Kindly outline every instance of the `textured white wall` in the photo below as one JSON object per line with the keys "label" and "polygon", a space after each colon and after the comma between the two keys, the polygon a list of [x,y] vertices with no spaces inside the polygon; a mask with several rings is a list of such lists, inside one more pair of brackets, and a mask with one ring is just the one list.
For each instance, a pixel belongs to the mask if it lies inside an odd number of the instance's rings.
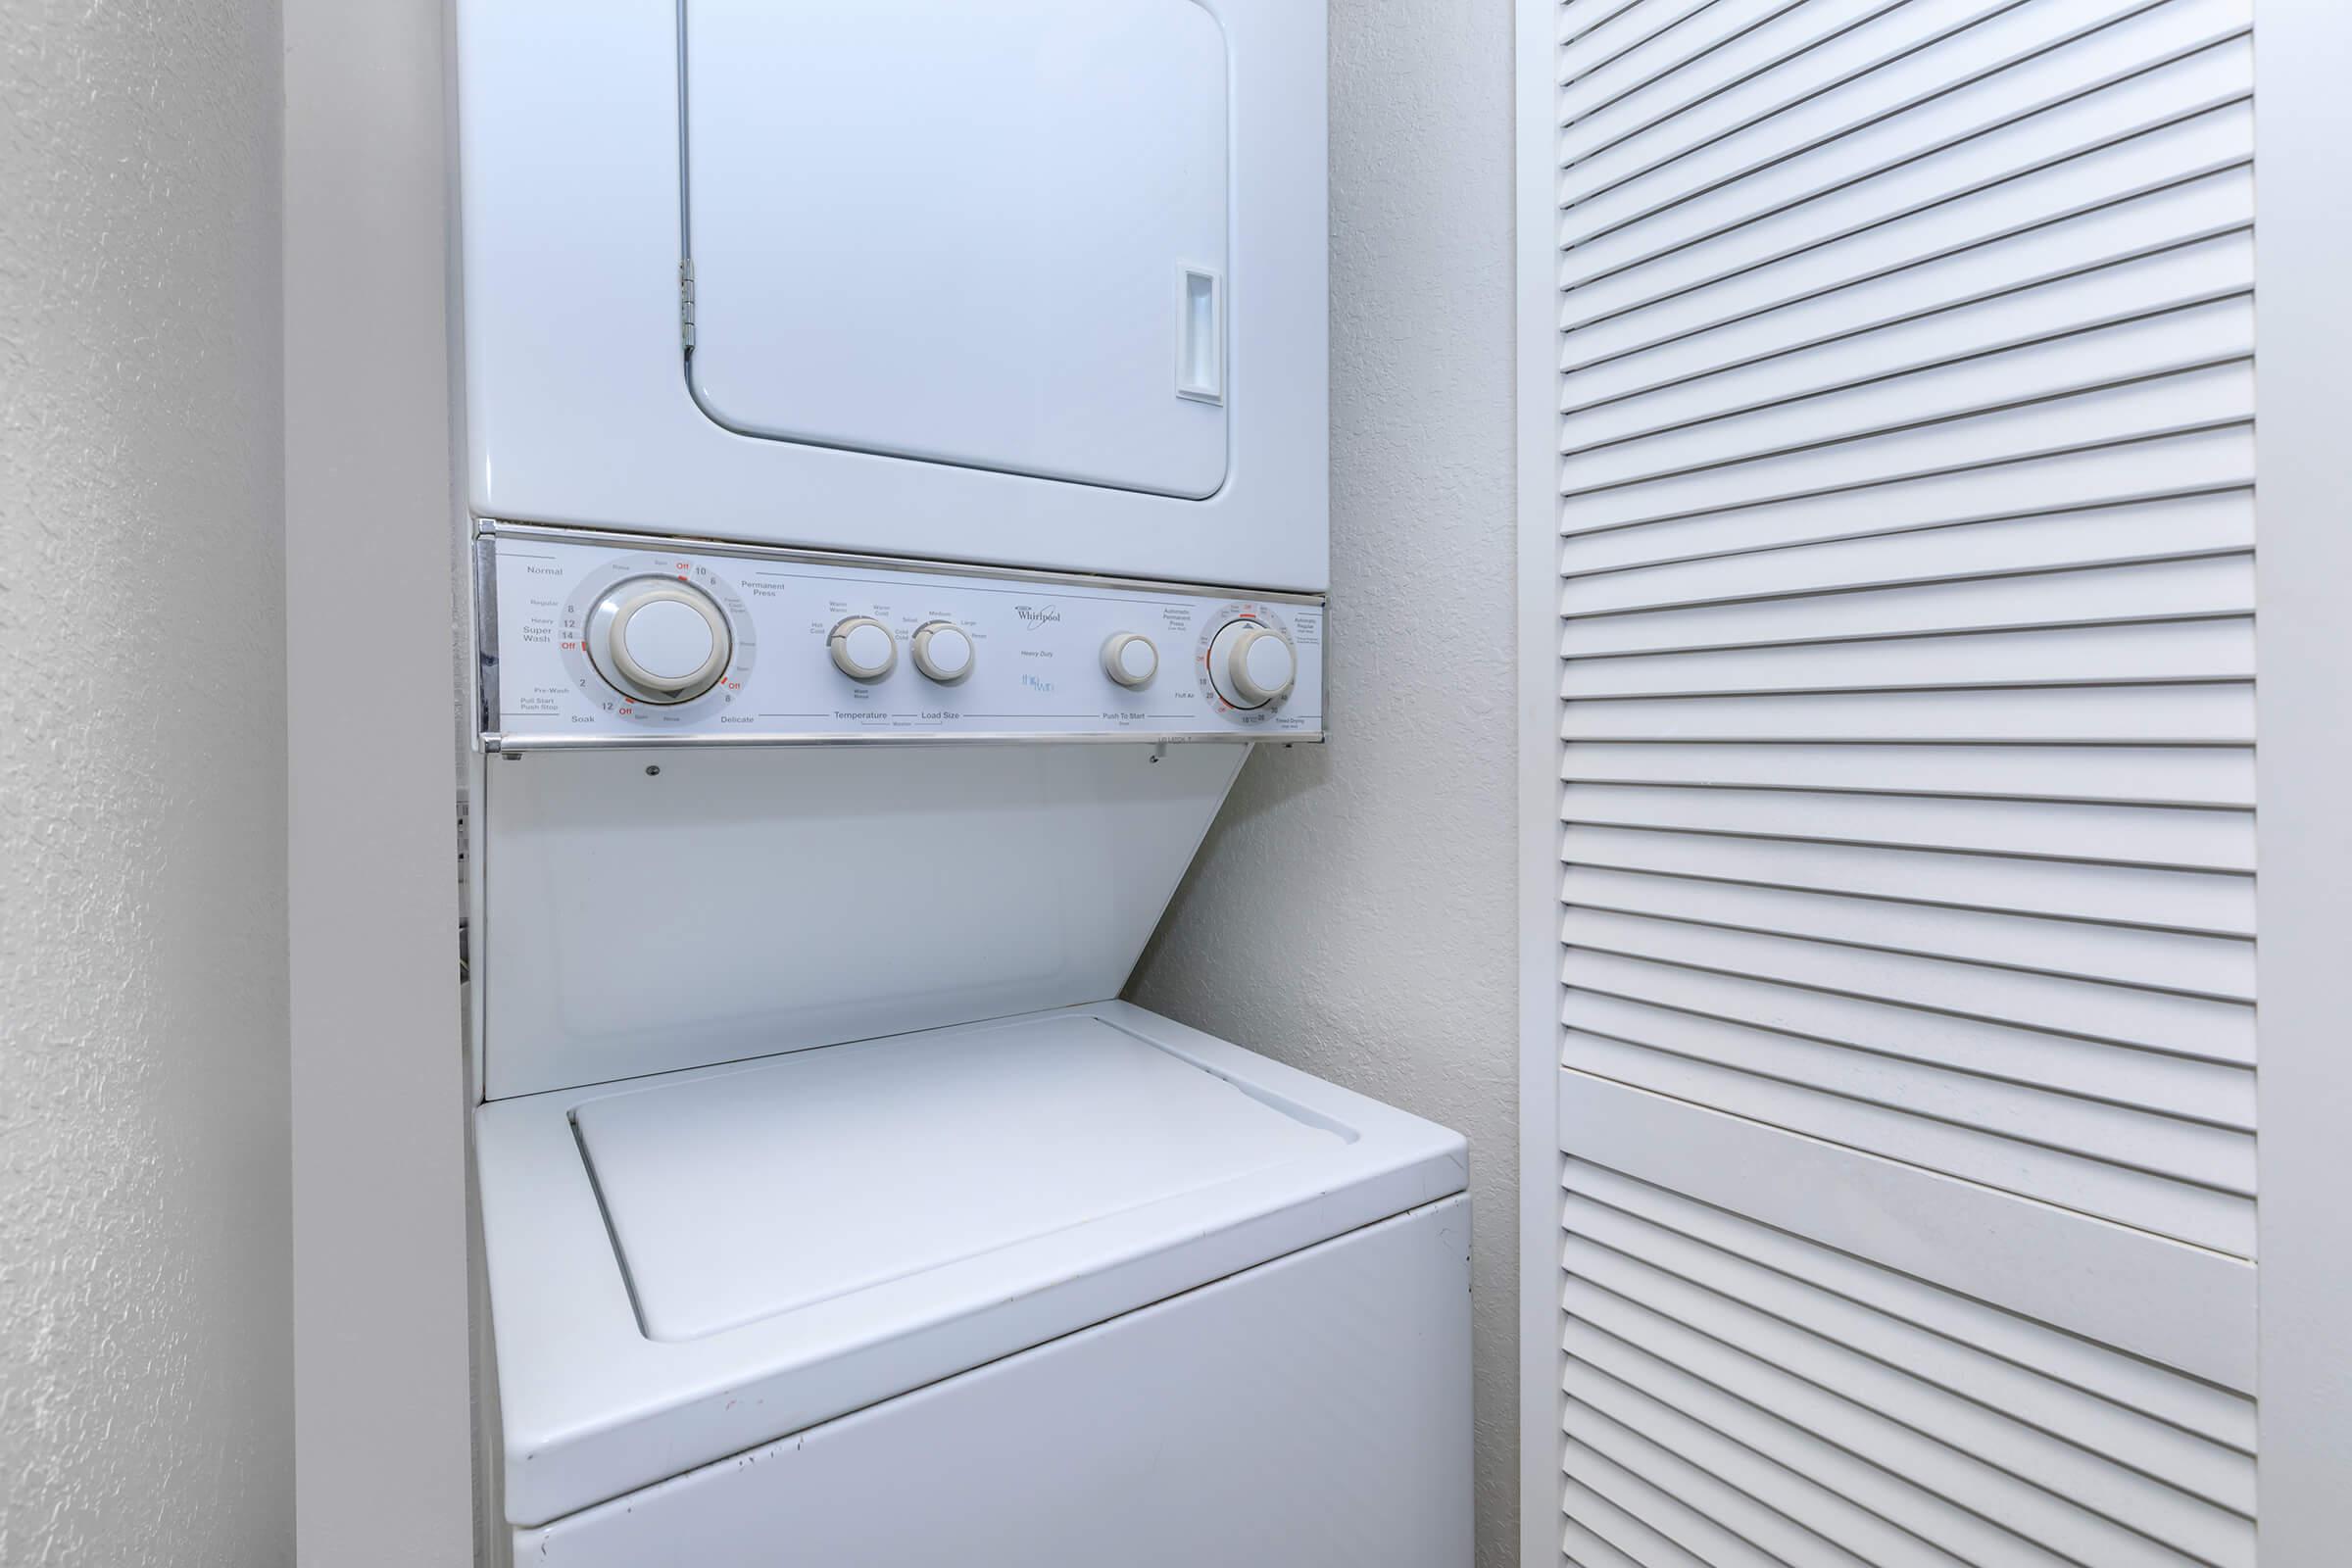
{"label": "textured white wall", "polygon": [[262,1568],[292,1556],[284,689],[280,484],[278,14],[273,0],[194,0],[143,6],[7,0],[0,12],[0,1563]]}
{"label": "textured white wall", "polygon": [[1480,1563],[1506,1565],[1516,1549],[1514,729],[1513,725],[1512,9],[1506,0],[1343,0],[1331,12],[1333,566],[1329,709],[1334,738],[1326,747],[1261,752],[1250,763],[1128,991],[1137,1002],[1463,1131],[1473,1144]]}

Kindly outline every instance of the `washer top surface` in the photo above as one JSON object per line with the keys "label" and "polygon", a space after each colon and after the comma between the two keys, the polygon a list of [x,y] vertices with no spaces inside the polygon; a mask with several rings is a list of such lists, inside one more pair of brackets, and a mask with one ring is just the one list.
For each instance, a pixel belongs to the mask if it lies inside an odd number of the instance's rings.
{"label": "washer top surface", "polygon": [[1089,1015],[1063,1015],[972,1037],[960,1031],[933,1032],[798,1053],[732,1073],[659,1083],[590,1102],[573,1114],[648,1338],[691,1340],[1140,1207],[1344,1145],[1348,1137],[1253,1097],[1233,1083]]}
{"label": "washer top surface", "polygon": [[475,1148],[504,1440],[506,1514],[518,1527],[539,1524],[1460,1193],[1467,1163],[1461,1136],[1126,1004],[1112,1002],[493,1102],[476,1111]]}

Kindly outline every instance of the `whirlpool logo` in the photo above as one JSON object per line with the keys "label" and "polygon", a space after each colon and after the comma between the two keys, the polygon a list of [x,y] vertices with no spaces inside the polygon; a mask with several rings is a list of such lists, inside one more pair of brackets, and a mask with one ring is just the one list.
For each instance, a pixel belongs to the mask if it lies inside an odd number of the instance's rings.
{"label": "whirlpool logo", "polygon": [[1026,626],[1032,629],[1059,622],[1063,618],[1057,607],[1053,605],[1037,607],[1023,604],[1014,606],[1016,614],[1022,619]]}

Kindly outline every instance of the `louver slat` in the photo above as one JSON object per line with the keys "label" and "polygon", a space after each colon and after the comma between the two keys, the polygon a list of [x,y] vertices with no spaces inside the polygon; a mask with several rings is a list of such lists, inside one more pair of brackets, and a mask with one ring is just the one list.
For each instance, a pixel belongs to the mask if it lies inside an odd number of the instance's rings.
{"label": "louver slat", "polygon": [[1577,1564],[2249,1565],[2253,1556],[2254,949],[2254,308],[2250,0],[1571,0],[1559,11],[1560,1061],[1562,1557]]}
{"label": "louver slat", "polygon": [[1680,1457],[1719,1488],[1733,1489],[1770,1506],[1802,1532],[1807,1550],[1791,1560],[1881,1565],[1885,1568],[1952,1568],[1958,1560],[1748,1446],[1590,1362],[1571,1360],[1563,1387],[1571,1401],[1567,1426],[1574,1433],[1604,1422]]}
{"label": "louver slat", "polygon": [[1620,465],[1591,484],[1577,484],[1573,473],[1563,474],[1570,505],[1590,525],[1660,520],[1697,511],[1799,498],[1838,489],[1901,482],[2080,447],[2128,443],[2250,419],[2254,382],[2246,364],[2198,363],[2114,385],[2086,384],[2019,403],[1998,402],[1958,410],[1927,421],[1855,431],[1834,430],[1820,446],[1788,438],[1767,449],[1727,452],[1723,458],[1627,475]]}
{"label": "louver slat", "polygon": [[1898,795],[1961,793],[1987,799],[2239,808],[2252,806],[2252,767],[2243,751],[2217,748],[2176,749],[2118,747],[1945,748],[1933,752],[1897,746],[1674,746],[1595,743],[1577,746],[1568,752],[1566,776],[1571,782],[1826,790]]}
{"label": "louver slat", "polygon": [[1878,1520],[1940,1553],[1943,1560],[1972,1565],[1997,1563],[2006,1568],[2069,1568],[2066,1560],[1928,1488],[1917,1487],[1881,1463],[1881,1455],[1856,1451],[1807,1429],[1784,1410],[1753,1399],[1591,1322],[1571,1321],[1564,1339],[1572,1387],[1581,1368],[1608,1377],[1666,1409],[1769,1458],[1793,1480],[1776,1483],[1774,1494],[1794,1500],[1812,1488],[1849,1504],[1865,1520]]}
{"label": "louver slat", "polygon": [[[1719,241],[1646,259],[1628,256],[1626,266],[1605,274],[1583,267],[1564,276],[1563,329],[1581,330],[1639,312],[1647,317],[1634,342],[1667,338],[1724,318],[1743,316],[2018,237],[2124,203],[2194,183],[2210,217],[2179,237],[2205,230],[2212,219],[2232,210],[2230,181],[2205,178],[2247,166],[2252,160],[2252,116],[2246,105],[2231,103],[2074,153],[2062,154],[1945,199],[1912,204],[1893,211],[1859,203],[1843,214],[1845,225],[1806,226],[1794,213],[1788,221],[1732,231]],[[1621,340],[1606,336],[1564,348],[1579,364],[1607,352]]]}
{"label": "louver slat", "polygon": [[[1690,1561],[1711,1568],[1786,1568],[1786,1564],[1693,1504],[1691,1489],[1672,1490],[1643,1476],[1600,1447],[1572,1438],[1567,1446],[1565,1471],[1574,1480],[1644,1521]],[[1622,1453],[1628,1445],[1609,1443]],[[1707,1498],[1721,1508],[1721,1497]]]}
{"label": "louver slat", "polygon": [[[1900,849],[1583,824],[1566,828],[1565,853],[1577,864],[1663,873],[1739,884],[1812,890],[2112,924],[2124,927],[2243,937],[2252,935],[2252,877],[2095,864],[2039,857],[2001,857],[1971,852]],[[1686,747],[1654,747],[1670,759]]]}
{"label": "louver slat", "polygon": [[1572,740],[1806,742],[2011,743],[2251,746],[2254,703],[2248,682],[2196,682],[2133,687],[2027,687],[2005,690],[1935,690],[1891,694],[1873,691],[1577,703],[1566,704],[1562,737]]}
{"label": "louver slat", "polygon": [[1562,121],[1572,124],[1610,110],[1645,120],[1674,112],[1674,108],[1720,86],[1754,62],[1758,48],[1797,48],[1886,5],[1887,0],[1719,0],[1697,8],[1672,0],[1642,11],[1643,18],[1673,24],[1641,29],[1629,47],[1571,50],[1563,60]]}
{"label": "louver slat", "polygon": [[[1575,957],[1576,986],[1563,1006],[1571,1017],[1598,1019],[1602,1001],[1615,1000],[1690,1017],[1694,1034],[1707,1023],[1759,1027],[1800,1041],[1817,1043],[1859,1057],[1847,1070],[1863,1072],[1873,1057],[1893,1063],[1917,1063],[2074,1097],[2078,1104],[2142,1109],[2200,1125],[2246,1133],[2252,1127],[2252,1075],[2240,1064],[2200,1062],[2114,1046],[1734,975],[1710,974],[1653,961],[1587,951]],[[1676,1027],[1671,1019],[1651,1025],[1662,1032]]]}
{"label": "louver slat", "polygon": [[1652,208],[1750,175],[1765,165],[1799,156],[1882,124],[1901,130],[1920,146],[1986,118],[1983,99],[1998,94],[1997,120],[2040,99],[2078,94],[2088,79],[2114,77],[2230,37],[2250,24],[2250,0],[2180,0],[2165,6],[2142,0],[2087,0],[2073,6],[2012,6],[2004,0],[1981,0],[1972,6],[1895,6],[1796,58],[1787,59],[1629,136],[1606,139],[1624,119],[1592,116],[1564,131],[1561,144],[1569,165],[1561,186],[1562,203],[1594,217],[1601,195],[1637,190]]}
{"label": "louver slat", "polygon": [[[2108,626],[1952,631],[1936,635],[1859,636],[1826,644],[1685,649],[1650,658],[1628,655],[1574,660],[1563,680],[1563,697],[1594,699],[1781,691],[1885,690],[1911,687],[1966,688],[1998,685],[2063,685],[2250,679],[2253,673],[2252,617],[2244,616]],[[2095,613],[2096,596],[2085,593],[2084,611]]]}
{"label": "louver slat", "polygon": [[1588,232],[1574,208],[1565,217],[1563,285],[1572,289],[1614,280],[1648,297],[1782,260],[1822,243],[1821,235],[1856,236],[1890,220],[1921,216],[1962,197],[1993,194],[2005,183],[2097,152],[2147,154],[2172,137],[2210,130],[2203,121],[2230,122],[2244,114],[2251,50],[2243,40],[2203,51],[2108,85],[1974,130],[1923,152],[1888,126],[1836,145],[1839,158],[1777,166],[1760,181],[1741,180],[1619,228]]}
{"label": "louver slat", "polygon": [[2252,870],[2253,843],[2248,813],[2235,810],[2168,809],[2134,806],[1986,800],[1956,790],[1944,796],[1778,790],[1654,788],[1637,785],[1571,784],[1563,793],[1563,814],[1573,822],[2044,858],[2094,863],[2232,871]]}
{"label": "louver slat", "polygon": [[1782,1564],[1803,1562],[1827,1568],[1872,1568],[1868,1563],[1689,1458],[1689,1449],[1654,1440],[1636,1425],[1617,1419],[1600,1404],[1579,1401],[1572,1407],[1567,1429],[1572,1440],[1592,1453],[1669,1496],[1686,1499],[1724,1536],[1738,1543],[1727,1560]]}
{"label": "louver slat", "polygon": [[[1609,404],[1586,404],[1563,418],[1564,472],[1574,488],[1595,488],[1651,473],[1776,451],[1789,443],[1814,444],[1989,408],[2065,395],[2084,385],[2107,385],[2242,358],[2252,351],[2252,313],[2244,296],[2206,289],[2159,298],[2137,314],[2078,313],[2066,326],[2027,335],[1977,335],[1971,327],[2007,325],[1981,310],[1847,347],[1845,352],[1814,351],[1801,366],[1768,365],[1752,374],[1687,384]],[[2013,316],[2041,300],[2009,298]]]}
{"label": "louver slat", "polygon": [[1580,400],[1598,405],[1639,390],[1703,375],[1728,374],[1748,366],[2021,293],[2089,277],[2175,250],[2239,241],[2252,224],[2253,185],[2250,168],[2233,164],[2204,174],[2095,202],[2055,221],[2022,227],[1989,251],[1964,243],[1886,269],[1793,270],[1778,288],[1755,291],[1728,278],[1707,297],[1685,296],[1671,303],[1677,308],[1593,319],[1563,341],[1563,369],[1586,377]]}
{"label": "louver slat", "polygon": [[[1799,202],[1834,201],[1860,183],[1899,175],[1906,204],[1950,193],[2037,161],[2042,149],[2098,145],[2176,118],[2182,109],[2230,102],[2242,89],[2243,13],[2237,6],[2178,1],[1915,101],[1899,112],[1829,126],[1831,133],[1803,141],[1804,114],[1649,171],[1643,177],[1580,194],[1573,178],[1564,191],[1573,263],[1613,270],[1630,254],[1652,254],[1762,219]],[[1833,120],[1841,105],[1837,94],[1809,101],[1823,120]],[[1898,90],[1904,79],[1898,68],[1883,78]]]}
{"label": "louver slat", "polygon": [[2233,1460],[2251,1460],[2255,1436],[2252,1402],[2238,1395],[2099,1346],[2079,1335],[2054,1331],[2011,1312],[1996,1311],[1934,1282],[1895,1272],[1785,1230],[1746,1222],[1725,1209],[1587,1161],[1570,1160],[1562,1180],[1581,1199],[1779,1274],[1802,1280],[1886,1315],[2145,1418],[2161,1430],[2155,1440],[2169,1443],[2174,1432],[2211,1444],[2228,1473],[2237,1474]]}
{"label": "louver slat", "polygon": [[1894,952],[2225,1001],[2250,1001],[2254,978],[2252,944],[2236,941],[2019,916],[2007,911],[1963,910],[1898,902],[1575,866],[1569,870],[1562,896],[1572,906]]}
{"label": "louver slat", "polygon": [[1572,907],[1563,918],[1563,939],[1570,951],[1564,972],[1572,985],[1576,951],[1590,950],[1791,985],[2199,1059],[2233,1062],[2252,1060],[2252,1010],[2241,1004],[2085,982],[2077,978],[2014,970],[1860,944],[1844,945],[1683,921]]}
{"label": "louver slat", "polygon": [[[2242,1518],[2251,1516],[2256,1479],[2250,1456],[2081,1389],[1843,1296],[1811,1280],[1775,1270],[1580,1195],[1570,1195],[1564,1224],[1573,1242],[1649,1266],[1689,1286],[1735,1298],[1784,1322],[1794,1323],[1969,1403],[2004,1414],[2074,1446],[2059,1462],[2078,1466],[2083,1453],[2102,1453],[2182,1494]],[[2202,1509],[2183,1515],[2194,1527],[2214,1522]]]}
{"label": "louver slat", "polygon": [[[2032,514],[2024,517],[1817,540],[1775,540],[1749,548],[1620,567],[1594,562],[1566,579],[1562,612],[1573,617],[1622,616],[1813,596],[1933,585],[1995,602],[1985,607],[1961,607],[1947,625],[1984,625],[2017,621],[2035,615],[2034,594],[2064,594],[2060,616],[2078,598],[2090,597],[2111,614],[2192,605],[2214,611],[2251,609],[2249,573],[2241,554],[2251,546],[2251,499],[2240,490],[2163,501]],[[1611,644],[1611,629],[1673,623],[1615,619],[1611,625],[1570,628],[1595,654],[1657,642],[1641,634]],[[1598,540],[1571,545],[1570,558],[1584,564]],[[2020,608],[1997,599],[2008,592],[2026,599]]]}
{"label": "louver slat", "polygon": [[[1871,1453],[1960,1507],[2001,1522],[2063,1558],[2103,1568],[2172,1568],[2216,1558],[2180,1553],[2067,1497],[2041,1491],[2030,1481],[1952,1442],[1949,1433],[1917,1426],[1956,1412],[1950,1407],[1925,1409],[1898,1402],[1895,1415],[1880,1408],[1903,1393],[1892,1372],[1857,1357],[1846,1357],[1796,1331],[1724,1303],[1734,1320],[1701,1330],[1665,1311],[1572,1272],[1564,1301],[1571,1318],[1647,1348],[1734,1395],[1788,1416],[1793,1426],[1848,1451]],[[2023,1431],[2011,1427],[2001,1437],[2022,1440]],[[1820,1382],[1842,1374],[1843,1388]]]}
{"label": "louver slat", "polygon": [[[2192,498],[2251,489],[2253,447],[2249,421],[2238,416],[2180,433],[2101,445],[2061,443],[2056,452],[1969,466],[1934,468],[1887,485],[1795,497],[1742,501],[1713,513],[1651,519],[1640,526],[1583,526],[1584,516],[1564,517],[1563,571],[1568,576],[1673,564],[1732,553],[1940,531],[1966,524],[2010,522],[2023,526],[2071,512]],[[1978,537],[1997,540],[2003,530],[1991,529]],[[2131,534],[2110,541],[2128,548]]]}

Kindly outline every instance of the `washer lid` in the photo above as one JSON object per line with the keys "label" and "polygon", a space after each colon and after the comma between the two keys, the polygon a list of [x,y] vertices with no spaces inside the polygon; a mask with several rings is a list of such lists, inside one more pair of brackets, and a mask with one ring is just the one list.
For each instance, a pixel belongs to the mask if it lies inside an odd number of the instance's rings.
{"label": "washer lid", "polygon": [[1458,1135],[1122,1003],[1107,1003],[619,1083],[497,1101],[477,1111],[474,1145],[499,1383],[508,1518],[528,1527],[1308,1248],[1463,1190],[1466,1152]]}
{"label": "washer lid", "polygon": [[1015,1029],[923,1034],[794,1054],[751,1069],[615,1094],[579,1106],[574,1122],[649,1339],[689,1341],[1199,1190],[1350,1141],[1150,1044],[1086,1015],[1061,1015]]}
{"label": "washer lid", "polygon": [[857,4],[777,7],[769,0],[696,0],[684,9],[687,247],[693,270],[693,346],[687,372],[698,403],[720,425],[750,435],[1197,499],[1216,493],[1227,473],[1225,290],[1229,203],[1227,53],[1220,24],[1197,0],[857,0]]}

